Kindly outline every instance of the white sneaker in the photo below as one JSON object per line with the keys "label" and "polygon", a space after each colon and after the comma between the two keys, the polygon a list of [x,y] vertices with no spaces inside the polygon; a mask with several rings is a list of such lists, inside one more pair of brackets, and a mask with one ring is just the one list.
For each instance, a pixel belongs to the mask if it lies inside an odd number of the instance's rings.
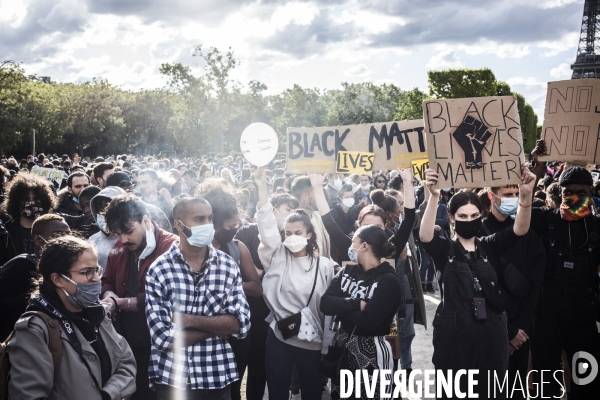
{"label": "white sneaker", "polygon": [[303,399],[301,398],[301,394],[300,392],[297,394],[291,394],[290,399],[291,400],[299,400]]}

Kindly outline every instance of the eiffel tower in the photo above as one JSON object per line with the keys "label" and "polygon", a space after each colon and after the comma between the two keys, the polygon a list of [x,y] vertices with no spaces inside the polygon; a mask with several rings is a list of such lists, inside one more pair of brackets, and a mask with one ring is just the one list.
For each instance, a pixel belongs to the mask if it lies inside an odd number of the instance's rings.
{"label": "eiffel tower", "polygon": [[570,66],[573,71],[572,79],[591,78],[600,78],[600,37],[598,37],[600,34],[600,0],[586,0],[584,6],[581,31],[578,49],[575,63]]}

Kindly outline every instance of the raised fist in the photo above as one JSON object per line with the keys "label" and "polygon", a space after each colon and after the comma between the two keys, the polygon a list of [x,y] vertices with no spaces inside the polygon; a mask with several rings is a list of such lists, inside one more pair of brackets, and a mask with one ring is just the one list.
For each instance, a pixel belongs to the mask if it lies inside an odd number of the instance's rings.
{"label": "raised fist", "polygon": [[461,124],[452,134],[457,143],[463,151],[465,156],[465,165],[466,169],[480,169],[483,167],[482,160],[482,152],[485,147],[488,140],[492,135],[487,126],[478,120],[468,115]]}

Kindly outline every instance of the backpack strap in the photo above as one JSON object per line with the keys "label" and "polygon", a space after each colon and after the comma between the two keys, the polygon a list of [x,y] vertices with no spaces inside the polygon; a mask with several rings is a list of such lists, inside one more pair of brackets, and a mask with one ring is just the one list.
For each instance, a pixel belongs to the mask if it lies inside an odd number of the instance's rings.
{"label": "backpack strap", "polygon": [[240,251],[236,240],[233,240],[229,242],[228,241],[227,245],[230,255],[238,265],[239,267],[241,263],[241,253]]}
{"label": "backpack strap", "polygon": [[[34,311],[27,311],[20,317],[36,316],[43,320],[47,327],[49,336],[48,347],[52,356],[54,368],[54,379],[56,380],[61,362],[62,352],[62,342],[59,325],[57,320],[42,312]],[[14,329],[6,342],[7,344],[14,333]]]}

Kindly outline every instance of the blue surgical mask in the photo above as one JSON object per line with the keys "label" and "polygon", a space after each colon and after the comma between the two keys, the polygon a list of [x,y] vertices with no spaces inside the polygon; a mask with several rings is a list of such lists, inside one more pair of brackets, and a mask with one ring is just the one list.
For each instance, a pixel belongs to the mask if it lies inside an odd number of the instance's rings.
{"label": "blue surgical mask", "polygon": [[351,262],[357,263],[359,262],[358,259],[357,254],[358,248],[355,252],[353,246],[353,245],[351,245],[348,250],[348,256]]}
{"label": "blue surgical mask", "polygon": [[215,232],[213,224],[205,224],[191,227],[191,229],[182,223],[184,227],[191,230],[191,236],[187,237],[184,232],[184,236],[186,236],[188,242],[191,246],[200,247],[204,247],[210,244],[214,238],[214,234]]}
{"label": "blue surgical mask", "polygon": [[105,227],[106,225],[105,218],[98,214],[96,217],[96,223],[97,225],[100,229],[101,230],[106,233]]}
{"label": "blue surgical mask", "polygon": [[505,216],[511,216],[516,214],[518,208],[519,200],[516,196],[515,198],[500,198],[501,202],[500,206],[497,206],[494,202],[494,205],[501,214]]}

